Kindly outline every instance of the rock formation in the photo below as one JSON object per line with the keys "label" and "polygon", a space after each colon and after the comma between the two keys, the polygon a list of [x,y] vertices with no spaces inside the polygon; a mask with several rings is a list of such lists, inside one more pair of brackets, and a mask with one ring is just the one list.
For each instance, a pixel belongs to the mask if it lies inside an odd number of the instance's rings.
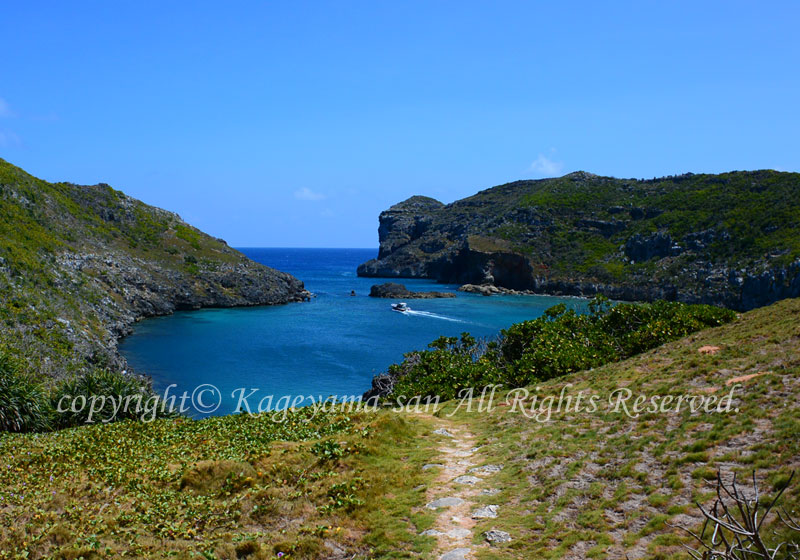
{"label": "rock formation", "polygon": [[369,296],[379,298],[404,299],[422,299],[445,298],[453,298],[457,296],[451,292],[430,291],[426,292],[409,291],[404,284],[390,282],[372,286],[370,292]]}
{"label": "rock formation", "polygon": [[789,297],[800,297],[800,174],[765,170],[707,175],[688,174],[651,180],[616,179],[579,172],[553,179],[515,182],[491,188],[448,205],[418,195],[391,207],[379,216],[379,256],[358,267],[358,275],[367,277],[435,279],[440,282],[478,286],[464,289],[478,293],[504,291],[583,296],[601,294],[620,300],[648,300],[663,299],[715,304],[743,311]]}

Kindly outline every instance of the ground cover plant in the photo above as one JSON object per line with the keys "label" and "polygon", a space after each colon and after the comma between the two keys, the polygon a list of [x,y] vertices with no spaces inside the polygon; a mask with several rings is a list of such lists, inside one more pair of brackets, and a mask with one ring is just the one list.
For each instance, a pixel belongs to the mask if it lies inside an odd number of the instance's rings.
{"label": "ground cover plant", "polygon": [[46,434],[0,434],[0,454],[4,459],[0,473],[0,558],[57,558],[62,559],[123,557],[233,559],[240,558],[294,558],[349,557],[402,557],[406,549],[426,550],[425,539],[407,529],[408,523],[425,524],[425,513],[411,516],[407,513],[423,499],[415,487],[425,481],[425,474],[417,472],[416,465],[429,458],[429,450],[420,447],[420,424],[412,418],[367,412],[325,411],[306,408],[284,413],[251,416],[244,414],[196,421],[185,418],[159,419],[152,422],[126,421],[68,429]]}

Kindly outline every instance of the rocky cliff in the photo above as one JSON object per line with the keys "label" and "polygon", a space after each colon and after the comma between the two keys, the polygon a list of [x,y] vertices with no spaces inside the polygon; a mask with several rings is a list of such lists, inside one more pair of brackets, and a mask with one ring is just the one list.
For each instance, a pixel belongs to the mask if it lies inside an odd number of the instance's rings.
{"label": "rocky cliff", "polygon": [[280,304],[304,299],[307,295],[302,282],[288,274],[255,263],[223,242],[190,226],[176,214],[147,205],[105,185],[84,186],[45,182],[0,159],[0,346],[22,357],[34,372],[57,378],[93,366],[123,369],[127,366],[117,351],[117,339],[130,332],[132,323],[144,317],[167,314],[180,309]]}
{"label": "rocky cliff", "polygon": [[358,267],[359,276],[399,278],[432,278],[444,283],[487,285],[549,294],[590,296],[599,293],[621,300],[646,300],[663,299],[722,305],[744,311],[785,298],[800,296],[800,174],[765,170],[707,175],[688,174],[651,180],[618,179],[579,172],[552,179],[516,182],[491,188],[448,205],[426,197],[415,196],[388,209],[379,216],[379,257]]}

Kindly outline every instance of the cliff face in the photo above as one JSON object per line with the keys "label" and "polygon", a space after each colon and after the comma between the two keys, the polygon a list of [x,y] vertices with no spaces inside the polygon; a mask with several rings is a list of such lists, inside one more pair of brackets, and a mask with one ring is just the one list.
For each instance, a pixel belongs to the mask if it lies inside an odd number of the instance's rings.
{"label": "cliff face", "polygon": [[495,187],[447,205],[425,197],[414,197],[383,212],[379,218],[379,257],[359,266],[358,275],[371,277],[432,278],[444,283],[483,284],[547,294],[588,296],[600,293],[620,300],[646,300],[663,299],[716,304],[744,311],[800,294],[800,174],[766,171],[704,175],[686,175],[649,180],[624,180],[577,172],[559,178],[534,181],[520,181]]}
{"label": "cliff face", "polygon": [[123,370],[127,365],[117,351],[117,338],[129,333],[133,322],[145,317],[167,314],[179,309],[279,304],[302,300],[306,295],[303,283],[290,275],[255,263],[220,240],[210,237],[183,221],[178,215],[145,204],[105,185],[85,186],[41,181],[0,159],[0,302],[0,345],[22,356],[35,371],[57,378],[93,365]]}

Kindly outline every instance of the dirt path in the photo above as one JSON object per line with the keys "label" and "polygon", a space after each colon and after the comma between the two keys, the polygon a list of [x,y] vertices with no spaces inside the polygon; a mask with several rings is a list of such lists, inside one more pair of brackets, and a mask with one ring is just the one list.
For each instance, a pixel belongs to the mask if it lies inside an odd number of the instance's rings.
{"label": "dirt path", "polygon": [[473,554],[478,546],[473,544],[476,515],[487,514],[491,517],[496,511],[487,511],[476,504],[474,497],[482,493],[491,493],[486,479],[493,474],[492,466],[487,470],[476,467],[484,462],[479,448],[475,446],[475,436],[467,429],[441,418],[431,418],[435,425],[435,432],[446,440],[437,448],[440,453],[439,462],[422,468],[434,468],[438,470],[437,477],[427,490],[427,508],[435,510],[438,514],[432,528],[424,533],[436,537],[437,543],[433,557],[442,560],[466,560],[474,558]]}

